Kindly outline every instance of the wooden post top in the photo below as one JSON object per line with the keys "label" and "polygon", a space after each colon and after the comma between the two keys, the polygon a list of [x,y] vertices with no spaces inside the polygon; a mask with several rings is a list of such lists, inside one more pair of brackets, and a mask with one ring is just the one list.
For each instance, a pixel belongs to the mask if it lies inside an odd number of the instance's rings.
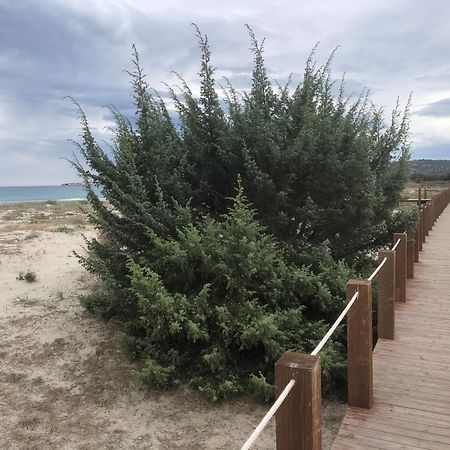
{"label": "wooden post top", "polygon": [[362,279],[349,279],[346,284],[347,286],[354,285],[371,286],[372,282],[368,280]]}
{"label": "wooden post top", "polygon": [[317,355],[312,355],[294,352],[285,352],[277,361],[274,366],[284,367],[288,367],[294,369],[300,368],[313,371],[312,370],[316,367],[317,361],[321,358]]}

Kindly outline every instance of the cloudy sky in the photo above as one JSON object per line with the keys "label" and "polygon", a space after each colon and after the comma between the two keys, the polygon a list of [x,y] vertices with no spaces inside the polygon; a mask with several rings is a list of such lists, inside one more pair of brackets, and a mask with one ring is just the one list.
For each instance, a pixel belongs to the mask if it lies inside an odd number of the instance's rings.
{"label": "cloudy sky", "polygon": [[266,37],[265,56],[270,75],[275,80],[284,81],[291,72],[299,79],[309,52],[319,40],[319,62],[324,61],[336,46],[340,46],[334,61],[333,72],[337,79],[346,72],[348,94],[366,87],[371,90],[374,104],[385,107],[388,115],[398,96],[403,106],[413,91],[411,126],[412,153],[415,158],[450,159],[450,2],[443,0],[327,0],[280,1],[152,0],[0,0],[0,185],[47,185],[76,180],[73,170],[63,158],[70,156],[74,148],[68,139],[76,139],[80,132],[76,111],[64,96],[75,97],[83,107],[98,138],[108,140],[109,115],[102,105],[113,104],[127,114],[133,114],[130,98],[129,79],[123,69],[130,69],[131,45],[136,44],[149,81],[154,88],[164,91],[163,81],[175,84],[171,71],[176,71],[195,86],[199,62],[199,49],[190,23],[195,22],[210,39],[218,78],[226,75],[237,88],[245,89],[248,85],[252,62],[245,24],[250,24],[258,38]]}

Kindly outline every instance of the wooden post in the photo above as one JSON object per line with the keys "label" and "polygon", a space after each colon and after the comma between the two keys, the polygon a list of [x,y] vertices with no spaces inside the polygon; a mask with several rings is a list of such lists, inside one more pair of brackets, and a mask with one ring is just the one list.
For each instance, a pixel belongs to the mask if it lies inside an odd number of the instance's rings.
{"label": "wooden post", "polygon": [[385,257],[387,259],[377,276],[378,286],[378,337],[385,339],[394,339],[395,333],[395,250],[380,250],[378,260],[380,264]]}
{"label": "wooden post", "polygon": [[[424,243],[426,242],[425,229],[425,207],[424,205],[421,209],[420,214],[421,233],[421,239],[422,243]],[[421,247],[421,251],[423,248],[423,244]]]}
{"label": "wooden post", "polygon": [[418,190],[418,205],[420,209],[422,202],[422,197],[421,193],[422,191],[420,187]]}
{"label": "wooden post", "polygon": [[406,289],[407,267],[407,237],[406,233],[394,233],[394,246],[398,239],[400,239],[400,242],[396,249],[396,259],[395,257],[396,268],[395,272],[396,276],[395,282],[396,288],[396,294],[395,298],[396,302],[406,302]]}
{"label": "wooden post", "polygon": [[296,383],[276,413],[276,450],[321,450],[322,446],[321,441],[322,437],[321,428],[322,414],[321,393],[321,376],[320,357],[311,355],[292,352],[285,352],[275,364],[275,391],[277,398],[290,380],[294,379]]}
{"label": "wooden post", "polygon": [[419,223],[417,223],[415,228],[414,237],[414,263],[418,263],[420,254],[419,252],[420,248],[419,239]]}
{"label": "wooden post", "polygon": [[423,249],[423,240],[424,242],[423,233],[423,221],[422,208],[419,208],[418,228],[419,233],[418,235],[419,251],[422,251]]}
{"label": "wooden post", "polygon": [[414,266],[415,250],[414,233],[412,233],[407,236],[407,278],[414,278]]}
{"label": "wooden post", "polygon": [[431,229],[434,225],[437,219],[436,208],[436,200],[433,198],[431,202],[431,213],[432,211],[431,227],[430,227]]}
{"label": "wooden post", "polygon": [[429,203],[427,203],[424,208],[424,228],[425,236],[427,236],[429,235],[430,225],[430,207]]}
{"label": "wooden post", "polygon": [[347,346],[348,368],[348,405],[353,406],[370,409],[373,404],[373,372],[372,349],[372,286],[370,281],[366,280],[349,280],[347,283],[347,303],[351,299],[355,292],[359,291],[359,296],[347,314]]}

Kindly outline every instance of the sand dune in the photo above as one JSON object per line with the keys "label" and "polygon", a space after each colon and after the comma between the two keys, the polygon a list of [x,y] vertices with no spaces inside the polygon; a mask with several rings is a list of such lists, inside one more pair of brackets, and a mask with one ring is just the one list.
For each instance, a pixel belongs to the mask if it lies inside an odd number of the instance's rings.
{"label": "sand dune", "polygon": [[[220,405],[211,405],[187,388],[163,393],[139,386],[132,374],[137,367],[128,360],[120,348],[118,327],[88,314],[79,305],[77,295],[93,288],[99,283],[84,271],[73,254],[73,250],[82,251],[82,233],[92,235],[94,230],[85,225],[76,227],[65,223],[53,213],[40,216],[42,220],[32,223],[23,214],[18,218],[9,211],[9,221],[0,215],[0,409],[0,449],[41,449],[226,449],[239,448],[268,408],[249,399],[243,399]],[[326,408],[327,427],[325,441],[329,441],[343,408],[332,404]],[[254,448],[274,449],[274,424],[272,422]],[[36,283],[17,279],[18,273],[35,272]]]}

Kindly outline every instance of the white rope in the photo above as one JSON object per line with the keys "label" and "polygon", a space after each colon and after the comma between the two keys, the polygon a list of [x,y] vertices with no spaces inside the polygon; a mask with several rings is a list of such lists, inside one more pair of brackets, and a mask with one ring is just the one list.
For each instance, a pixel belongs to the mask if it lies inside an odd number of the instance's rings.
{"label": "white rope", "polygon": [[311,355],[317,355],[321,350],[330,337],[339,325],[340,323],[343,319],[358,297],[359,296],[359,292],[355,292],[355,293],[345,308],[327,333],[322,339],[317,346],[311,353]]}
{"label": "white rope", "polygon": [[269,422],[289,393],[295,384],[295,380],[291,379],[284,389],[270,409],[241,448],[241,450],[247,450],[251,448],[251,447]]}
{"label": "white rope", "polygon": [[383,267],[387,260],[387,258],[386,256],[383,260],[373,272],[368,278],[368,281],[372,281],[372,280],[377,274],[381,269]]}
{"label": "white rope", "polygon": [[[286,386],[278,398],[269,410],[241,448],[241,450],[249,450],[253,445],[259,436],[265,428],[285,399],[295,384],[295,380],[292,379]],[[316,347],[311,353],[311,355],[317,355],[322,349],[331,336],[337,328],[352,306],[359,296],[359,292],[356,291],[340,315],[332,326]],[[367,281],[372,280],[387,261],[386,256],[383,260],[370,276]],[[395,250],[401,239],[398,239],[392,250]]]}
{"label": "white rope", "polygon": [[401,240],[400,237],[392,248],[391,250],[396,250],[397,246],[398,246]]}

